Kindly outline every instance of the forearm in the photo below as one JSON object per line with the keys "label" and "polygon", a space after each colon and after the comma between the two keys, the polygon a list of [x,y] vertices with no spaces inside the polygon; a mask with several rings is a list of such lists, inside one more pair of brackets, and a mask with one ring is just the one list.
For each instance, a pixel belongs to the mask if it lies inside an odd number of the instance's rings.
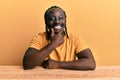
{"label": "forearm", "polygon": [[95,68],[95,64],[93,60],[85,58],[80,59],[75,61],[61,62],[58,62],[59,66],[59,68],[66,69],[80,70],[94,70]]}
{"label": "forearm", "polygon": [[51,59],[46,60],[43,66],[46,68],[53,69],[60,68],[61,69],[65,69],[80,70],[94,70],[96,67],[96,63],[94,58],[92,54],[90,49],[86,49],[82,51],[77,54],[78,60],[72,61],[58,61]]}
{"label": "forearm", "polygon": [[33,50],[34,53],[33,54],[31,50],[31,54],[29,51],[30,54],[24,58],[23,63],[24,69],[30,69],[38,65],[41,65],[43,61],[44,61],[47,56],[48,58],[48,56],[55,48],[55,46],[51,43],[49,44],[40,50],[34,52]]}

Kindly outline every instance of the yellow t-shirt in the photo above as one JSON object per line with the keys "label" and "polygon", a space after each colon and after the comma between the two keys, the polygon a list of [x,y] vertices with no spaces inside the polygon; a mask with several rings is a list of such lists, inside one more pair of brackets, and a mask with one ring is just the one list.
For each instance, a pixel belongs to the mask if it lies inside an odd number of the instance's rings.
{"label": "yellow t-shirt", "polygon": [[[66,37],[68,36],[64,36],[64,43],[57,47],[52,51],[48,57],[48,58],[59,61],[72,61],[76,59],[76,54],[85,49],[88,48],[84,42],[81,38],[73,34],[68,34],[69,38]],[[39,50],[44,47],[48,44],[49,44],[50,41],[46,40],[46,33],[44,32],[42,33],[40,33],[35,36],[32,40],[29,47],[35,48],[35,49]]]}

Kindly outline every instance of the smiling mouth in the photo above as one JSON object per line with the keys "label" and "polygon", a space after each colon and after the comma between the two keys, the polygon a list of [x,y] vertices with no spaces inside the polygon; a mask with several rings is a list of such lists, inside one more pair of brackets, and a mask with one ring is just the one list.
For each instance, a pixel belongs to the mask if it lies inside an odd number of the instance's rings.
{"label": "smiling mouth", "polygon": [[58,26],[53,27],[54,31],[54,34],[56,34],[60,32],[62,28],[60,25],[56,25]]}
{"label": "smiling mouth", "polygon": [[56,29],[60,29],[61,27],[62,26],[58,25],[54,27]]}
{"label": "smiling mouth", "polygon": [[62,30],[58,30],[54,31],[54,34],[56,34],[60,32]]}

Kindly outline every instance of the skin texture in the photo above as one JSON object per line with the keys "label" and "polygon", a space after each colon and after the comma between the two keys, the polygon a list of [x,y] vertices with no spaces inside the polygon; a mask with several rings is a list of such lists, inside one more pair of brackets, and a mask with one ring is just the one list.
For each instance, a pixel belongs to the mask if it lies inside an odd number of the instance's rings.
{"label": "skin texture", "polygon": [[[23,66],[25,70],[27,69],[31,69],[35,67],[36,66],[43,66],[45,68],[51,69],[55,69],[59,68],[63,69],[80,70],[94,70],[96,66],[96,64],[94,58],[90,49],[89,48],[82,51],[78,53],[77,54],[78,60],[72,61],[66,61],[68,62],[61,61],[57,61],[50,59],[49,59],[45,61],[45,58],[50,55],[51,52],[57,47],[64,43],[65,30],[64,29],[66,26],[66,20],[64,12],[61,9],[57,8],[53,8],[49,10],[47,14],[48,14],[47,16],[47,20],[45,21],[46,23],[47,28],[49,29],[51,38],[50,37],[51,42],[47,45],[41,49],[39,50],[32,48],[28,48],[23,59]],[[61,28],[56,28],[56,26],[61,26]]]}

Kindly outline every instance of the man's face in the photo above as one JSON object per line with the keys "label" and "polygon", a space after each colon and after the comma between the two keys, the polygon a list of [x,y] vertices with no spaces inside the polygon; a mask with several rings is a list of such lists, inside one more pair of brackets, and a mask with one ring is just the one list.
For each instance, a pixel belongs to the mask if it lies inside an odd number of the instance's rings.
{"label": "man's face", "polygon": [[66,20],[64,12],[60,9],[58,8],[55,8],[51,9],[48,13],[48,14],[46,22],[47,27],[50,29],[52,28],[53,29],[55,33],[57,33],[63,29],[64,27],[65,29],[66,24]]}

